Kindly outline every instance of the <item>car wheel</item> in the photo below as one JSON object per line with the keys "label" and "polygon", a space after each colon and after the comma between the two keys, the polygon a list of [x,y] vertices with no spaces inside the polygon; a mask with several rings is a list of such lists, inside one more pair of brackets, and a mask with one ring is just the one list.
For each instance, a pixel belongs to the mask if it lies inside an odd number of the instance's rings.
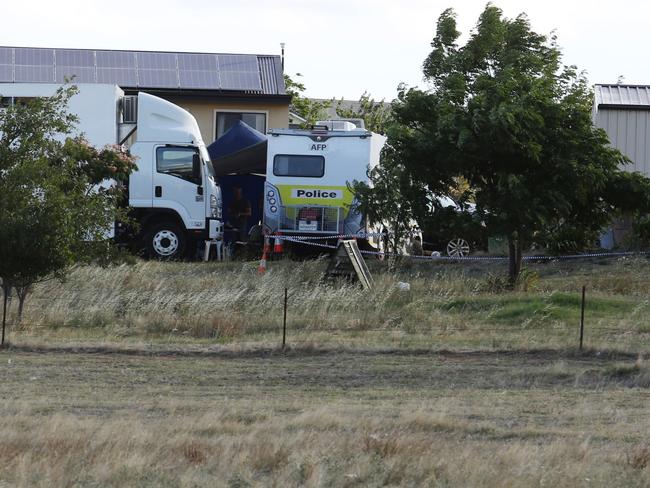
{"label": "car wheel", "polygon": [[469,255],[470,249],[468,242],[464,239],[460,238],[455,238],[448,242],[447,249],[447,255],[451,257],[464,257]]}

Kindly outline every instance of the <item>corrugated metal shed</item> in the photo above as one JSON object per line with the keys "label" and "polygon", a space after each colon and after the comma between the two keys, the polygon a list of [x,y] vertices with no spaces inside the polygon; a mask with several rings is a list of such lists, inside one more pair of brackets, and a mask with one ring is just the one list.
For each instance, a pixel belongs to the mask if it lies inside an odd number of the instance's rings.
{"label": "corrugated metal shed", "polygon": [[80,83],[105,83],[116,84],[126,89],[152,89],[205,90],[228,92],[239,92],[248,94],[285,95],[280,57],[267,55],[138,51],[0,47],[0,82],[59,83],[72,76]]}
{"label": "corrugated metal shed", "polygon": [[593,120],[595,125],[605,130],[609,137],[611,144],[618,149],[633,162],[623,167],[626,171],[638,171],[650,177],[650,85],[595,85],[595,96],[593,112]]}
{"label": "corrugated metal shed", "polygon": [[635,108],[646,107],[650,108],[650,86],[646,85],[622,85],[616,84],[612,85],[600,84],[595,86],[595,102],[597,107],[620,107],[624,108],[626,107]]}

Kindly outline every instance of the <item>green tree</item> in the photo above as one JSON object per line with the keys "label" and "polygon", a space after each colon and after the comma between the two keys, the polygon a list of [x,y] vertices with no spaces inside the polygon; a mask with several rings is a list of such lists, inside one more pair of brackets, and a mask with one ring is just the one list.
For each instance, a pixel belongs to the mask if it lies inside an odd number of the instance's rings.
{"label": "green tree", "polygon": [[619,168],[628,160],[610,145],[605,132],[594,127],[591,120],[592,94],[585,77],[574,67],[563,66],[555,37],[548,38],[532,31],[527,17],[523,14],[514,19],[504,18],[500,9],[488,3],[466,44],[459,47],[455,15],[452,9],[444,11],[438,21],[431,52],[424,62],[423,71],[429,86],[427,90],[401,86],[392,107],[396,123],[389,127],[387,152],[382,164],[400,168],[406,174],[399,179],[401,197],[418,220],[435,210],[436,195],[450,195],[461,180],[467,182],[478,214],[492,233],[507,236],[509,247],[509,278],[514,284],[521,270],[523,249],[539,235],[568,228],[580,235],[593,234],[609,222],[615,212],[648,207],[650,182],[640,174],[627,173]]}
{"label": "green tree", "polygon": [[345,105],[342,98],[337,102],[336,111],[337,115],[342,118],[355,118],[364,120],[365,128],[373,132],[385,135],[388,124],[392,121],[390,107],[382,100],[377,102],[365,91],[361,96],[358,103],[358,107],[349,107]]}
{"label": "green tree", "polygon": [[[74,86],[64,86],[51,97],[35,98],[25,104],[19,103],[0,112],[0,270],[5,308],[11,288],[15,289],[19,300],[18,316],[20,321],[25,299],[34,284],[45,279],[61,278],[73,264],[95,260],[107,260],[114,252],[113,243],[105,237],[116,218],[126,218],[124,209],[120,205],[124,196],[122,183],[135,168],[134,160],[117,147],[93,148],[81,136],[72,137],[76,117],[67,112],[68,99],[77,92]],[[98,184],[113,179],[117,184],[111,186]],[[6,316],[3,312],[3,342]]]}
{"label": "green tree", "polygon": [[[389,230],[388,237],[389,251],[399,253],[404,240],[410,235],[413,211],[411,203],[419,199],[415,195],[410,198],[405,198],[405,193],[416,188],[407,181],[402,180],[410,177],[400,164],[380,164],[369,170],[368,174],[374,184],[370,186],[363,182],[353,182],[349,185],[356,197],[356,208],[364,217],[370,227],[382,227]],[[388,154],[384,157],[389,158],[392,154]]]}
{"label": "green tree", "polygon": [[[289,109],[294,113],[306,120],[302,125],[304,128],[308,128],[315,124],[318,120],[322,120],[328,118],[326,110],[333,105],[331,101],[319,101],[304,97],[305,85],[302,83],[291,78],[289,75],[285,74],[284,77],[286,91],[292,98]],[[301,77],[301,73],[296,73],[295,77]]]}

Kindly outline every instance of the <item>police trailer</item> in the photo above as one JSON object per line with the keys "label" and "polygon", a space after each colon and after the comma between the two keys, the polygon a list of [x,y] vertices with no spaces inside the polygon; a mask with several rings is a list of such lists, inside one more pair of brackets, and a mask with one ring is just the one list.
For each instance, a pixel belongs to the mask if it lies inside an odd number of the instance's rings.
{"label": "police trailer", "polygon": [[348,185],[354,181],[368,182],[368,170],[378,164],[381,149],[386,141],[384,136],[365,130],[362,123],[356,125],[350,121],[335,120],[319,122],[311,130],[295,129],[274,129],[269,131],[264,193],[263,228],[265,235],[312,236],[325,237],[343,236],[356,236],[367,232],[365,219],[356,208],[353,194]]}
{"label": "police trailer", "polygon": [[[193,242],[220,239],[223,230],[221,210],[222,200],[220,188],[217,184],[212,165],[196,121],[189,112],[163,99],[142,92],[128,97],[117,85],[103,84],[78,84],[79,92],[72,97],[69,103],[69,112],[78,116],[77,131],[83,134],[90,144],[99,147],[106,145],[125,144],[136,159],[137,170],[131,174],[128,183],[128,200],[133,216],[140,225],[140,233],[129,237],[147,250],[150,256],[158,258],[174,258],[183,256]],[[41,83],[0,83],[0,92],[3,104],[14,103],[26,98],[52,96],[61,85]]]}

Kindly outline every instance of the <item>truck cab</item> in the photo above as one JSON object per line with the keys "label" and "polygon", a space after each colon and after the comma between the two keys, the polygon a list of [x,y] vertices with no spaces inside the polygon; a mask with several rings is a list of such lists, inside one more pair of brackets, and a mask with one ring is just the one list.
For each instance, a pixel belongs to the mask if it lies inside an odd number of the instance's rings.
{"label": "truck cab", "polygon": [[194,117],[178,106],[154,96],[140,92],[137,97],[137,125],[135,141],[130,148],[130,152],[137,157],[138,170],[131,175],[129,182],[129,204],[141,227],[141,237],[149,255],[158,258],[173,258],[182,256],[191,244],[197,240],[219,238],[222,232],[221,215],[222,197],[207,150]]}

